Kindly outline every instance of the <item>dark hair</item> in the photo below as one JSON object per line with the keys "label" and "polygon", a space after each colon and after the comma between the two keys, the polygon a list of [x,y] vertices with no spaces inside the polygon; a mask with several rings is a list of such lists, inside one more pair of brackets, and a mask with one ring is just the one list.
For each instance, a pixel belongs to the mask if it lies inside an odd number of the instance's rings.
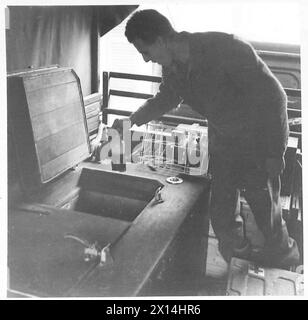
{"label": "dark hair", "polygon": [[158,36],[166,37],[167,36],[175,31],[167,18],[155,10],[149,9],[135,12],[128,21],[126,25],[126,29],[125,34],[129,42],[133,42],[137,38],[142,40],[148,44],[152,44],[156,40]]}

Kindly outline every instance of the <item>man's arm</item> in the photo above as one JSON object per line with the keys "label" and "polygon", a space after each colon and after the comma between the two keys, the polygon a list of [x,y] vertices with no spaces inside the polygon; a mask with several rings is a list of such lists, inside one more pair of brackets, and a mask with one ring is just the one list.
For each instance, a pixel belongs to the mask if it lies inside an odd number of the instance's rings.
{"label": "man's arm", "polygon": [[163,71],[162,83],[160,84],[159,91],[154,97],[149,99],[135,112],[130,116],[131,124],[141,125],[158,118],[170,110],[176,107],[180,102],[180,97],[176,93],[172,85],[168,75]]}

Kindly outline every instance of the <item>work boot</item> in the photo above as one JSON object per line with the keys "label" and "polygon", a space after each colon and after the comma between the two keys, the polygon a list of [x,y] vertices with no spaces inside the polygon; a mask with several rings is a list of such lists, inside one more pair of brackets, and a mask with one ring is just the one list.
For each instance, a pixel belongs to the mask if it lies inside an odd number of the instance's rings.
{"label": "work boot", "polygon": [[251,247],[251,243],[249,239],[247,238],[246,233],[244,219],[239,215],[237,215],[234,221],[231,225],[231,233],[233,240],[233,256],[238,258],[245,259],[250,256]]}
{"label": "work boot", "polygon": [[237,244],[238,245],[233,248],[233,257],[240,258],[240,259],[249,260],[251,253],[252,248],[251,243],[249,240],[250,239],[243,239],[241,243]]}
{"label": "work boot", "polygon": [[221,254],[226,262],[228,263],[230,262],[232,257],[235,257],[249,260],[251,251],[251,243],[249,239],[248,238],[244,238],[240,235],[235,235],[233,232],[232,237],[225,239],[221,238],[218,244],[218,247]]}
{"label": "work boot", "polygon": [[300,256],[298,248],[296,242],[290,238],[290,241],[292,241],[292,246],[288,250],[283,252],[266,246],[262,249],[252,249],[250,255],[250,260],[256,263],[261,266],[265,267],[278,268],[289,270],[291,267],[299,265],[300,261]]}

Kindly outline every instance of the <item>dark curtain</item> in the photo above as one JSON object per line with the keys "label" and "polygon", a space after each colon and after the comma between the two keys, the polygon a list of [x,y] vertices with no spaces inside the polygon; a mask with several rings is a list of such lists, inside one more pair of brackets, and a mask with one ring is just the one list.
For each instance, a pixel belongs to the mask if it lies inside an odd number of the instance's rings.
{"label": "dark curtain", "polygon": [[29,68],[36,68],[56,64],[67,67],[72,67],[77,73],[80,78],[84,96],[97,91],[98,87],[97,72],[98,74],[98,38],[118,24],[130,14],[137,6],[9,6],[10,24],[10,28],[6,32],[7,68],[8,72]]}

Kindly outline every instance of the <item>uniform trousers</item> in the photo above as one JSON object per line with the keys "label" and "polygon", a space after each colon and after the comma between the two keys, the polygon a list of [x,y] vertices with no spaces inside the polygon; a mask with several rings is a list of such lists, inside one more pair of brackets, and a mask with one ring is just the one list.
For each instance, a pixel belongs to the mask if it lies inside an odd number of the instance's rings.
{"label": "uniform trousers", "polygon": [[281,198],[280,197],[281,186],[280,177],[270,178],[265,169],[258,165],[252,156],[243,154],[232,154],[230,151],[229,154],[223,153],[211,154],[210,161],[210,165],[212,177],[210,210],[211,224],[219,242],[219,248],[222,255],[227,262],[229,262],[234,253],[234,249],[242,241],[243,233],[239,234],[234,227],[234,220],[239,208],[239,204],[240,194],[244,197],[250,207],[258,227],[265,237],[264,258],[268,263],[277,267],[295,263],[299,258],[299,252],[295,240],[289,236],[285,221],[282,216]]}

